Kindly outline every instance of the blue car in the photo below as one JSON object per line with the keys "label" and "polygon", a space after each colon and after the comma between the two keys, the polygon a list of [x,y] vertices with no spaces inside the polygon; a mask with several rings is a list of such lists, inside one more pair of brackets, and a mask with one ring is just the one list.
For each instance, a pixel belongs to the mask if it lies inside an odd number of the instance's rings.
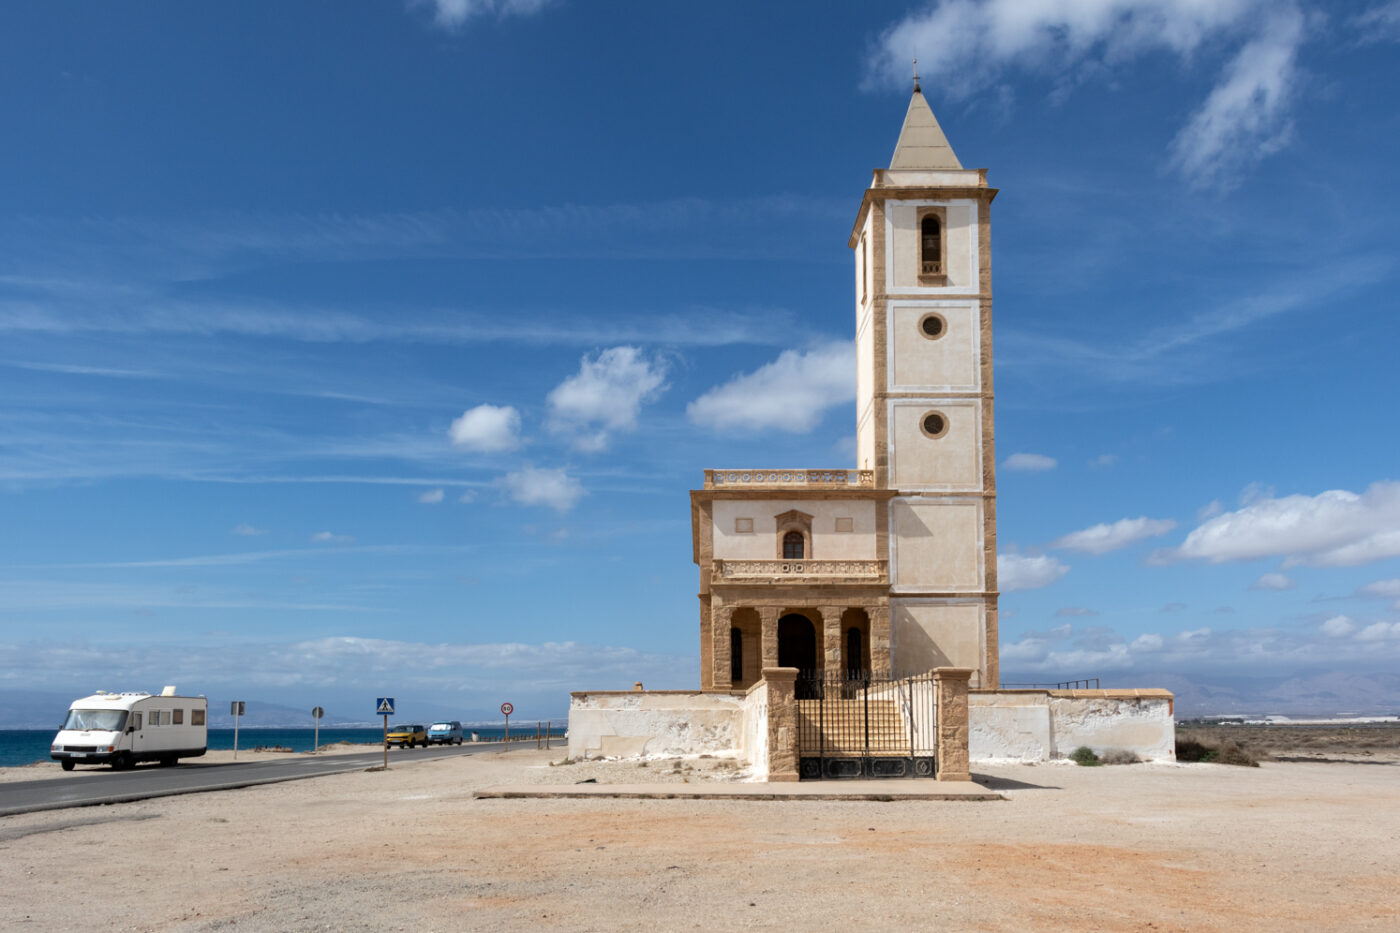
{"label": "blue car", "polygon": [[463,731],[460,721],[440,721],[432,724],[427,731],[427,744],[463,744]]}

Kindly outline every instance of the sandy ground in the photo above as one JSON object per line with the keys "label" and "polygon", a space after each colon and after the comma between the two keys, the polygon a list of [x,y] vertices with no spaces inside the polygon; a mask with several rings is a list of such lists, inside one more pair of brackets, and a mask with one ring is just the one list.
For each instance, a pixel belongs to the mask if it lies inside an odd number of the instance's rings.
{"label": "sandy ground", "polygon": [[63,931],[95,926],[110,930],[267,931],[489,930],[537,927],[566,930],[888,929],[898,927],[984,930],[1400,929],[1400,764],[1270,762],[1256,769],[1209,765],[1142,765],[1089,769],[1062,765],[979,768],[979,778],[1011,798],[993,802],[577,800],[476,800],[470,795],[477,786],[551,781],[730,780],[735,775],[723,761],[548,764],[562,754],[528,750],[417,763],[273,786],[0,818],[0,930]]}

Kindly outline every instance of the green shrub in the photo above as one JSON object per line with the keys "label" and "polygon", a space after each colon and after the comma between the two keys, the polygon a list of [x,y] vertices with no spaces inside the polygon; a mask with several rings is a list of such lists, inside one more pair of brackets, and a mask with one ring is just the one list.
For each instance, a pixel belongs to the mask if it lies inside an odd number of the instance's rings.
{"label": "green shrub", "polygon": [[1068,757],[1079,765],[1089,767],[1098,766],[1102,763],[1098,755],[1089,748],[1082,746],[1072,752]]}
{"label": "green shrub", "polygon": [[1217,745],[1189,738],[1179,738],[1176,743],[1176,757],[1179,762],[1217,763],[1247,767],[1259,767],[1258,758],[1249,750],[1234,741],[1224,741]]}

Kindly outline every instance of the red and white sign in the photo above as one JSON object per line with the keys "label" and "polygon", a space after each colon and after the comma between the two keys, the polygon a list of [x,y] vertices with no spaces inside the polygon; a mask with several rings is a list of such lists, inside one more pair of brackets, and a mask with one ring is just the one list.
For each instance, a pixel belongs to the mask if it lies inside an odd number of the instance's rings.
{"label": "red and white sign", "polygon": [[508,716],[513,713],[514,709],[513,705],[509,702],[506,702],[501,705],[500,710],[504,716]]}

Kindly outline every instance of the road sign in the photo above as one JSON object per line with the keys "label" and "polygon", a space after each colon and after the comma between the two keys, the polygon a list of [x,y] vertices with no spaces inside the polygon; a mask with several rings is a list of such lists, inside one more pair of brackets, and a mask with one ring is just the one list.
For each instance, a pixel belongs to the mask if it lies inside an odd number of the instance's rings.
{"label": "road sign", "polygon": [[393,715],[395,712],[395,699],[391,697],[381,697],[377,699],[375,715]]}
{"label": "road sign", "polygon": [[499,708],[503,715],[508,716],[512,714],[514,710],[513,704],[506,702]]}
{"label": "road sign", "polygon": [[233,756],[236,761],[237,757],[239,729],[239,717],[245,714],[245,701],[231,701],[230,708],[230,713],[234,719],[234,733]]}
{"label": "road sign", "polygon": [[230,715],[239,716],[246,714],[245,705],[245,701],[231,701],[230,711]]}
{"label": "road sign", "polygon": [[315,719],[319,719],[323,717],[324,711],[322,707],[317,706],[312,709],[311,713]]}

